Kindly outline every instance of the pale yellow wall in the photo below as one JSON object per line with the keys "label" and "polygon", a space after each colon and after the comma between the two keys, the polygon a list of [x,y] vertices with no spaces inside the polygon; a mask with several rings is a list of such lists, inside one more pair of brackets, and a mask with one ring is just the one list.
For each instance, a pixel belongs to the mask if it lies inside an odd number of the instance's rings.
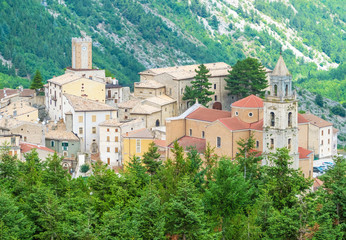
{"label": "pale yellow wall", "polygon": [[[87,98],[93,100],[105,103],[105,84],[100,82],[94,81],[86,78],[82,78],[75,81],[66,84],[62,86],[62,91],[63,95],[65,93],[74,95],[78,96],[87,95]],[[82,84],[84,84],[84,91],[82,88]]]}
{"label": "pale yellow wall", "polygon": [[299,124],[298,127],[299,131],[298,132],[298,146],[303,148],[308,149],[309,133],[309,125],[308,123],[306,124]]}
{"label": "pale yellow wall", "polygon": [[143,119],[146,123],[146,128],[150,128],[155,127],[156,120],[158,119],[160,121],[160,125],[162,123],[161,114],[161,112],[156,112],[149,115],[132,114],[131,115],[130,114],[131,118],[136,118]]}
{"label": "pale yellow wall", "polygon": [[176,111],[177,107],[176,106],[176,102],[172,103],[165,105],[161,107],[162,122],[161,125],[166,125],[166,118],[168,118],[176,116]]}
{"label": "pale yellow wall", "polygon": [[137,139],[133,138],[128,138],[124,137],[123,140],[123,144],[122,159],[123,159],[122,163],[125,168],[129,161],[133,156],[136,156],[142,158],[143,154],[148,151],[150,143],[154,142],[153,141],[153,139],[140,139],[141,141],[141,151],[139,152],[136,151],[136,145]]}
{"label": "pale yellow wall", "polygon": [[205,131],[205,136],[206,134],[206,127],[211,123],[209,122],[196,120],[190,119],[186,119],[186,129],[185,134],[186,136],[190,136],[190,129],[192,130],[192,134],[191,137],[202,138],[202,131]]}
{"label": "pale yellow wall", "polygon": [[30,112],[14,117],[16,119],[20,121],[35,122],[37,122],[38,118],[38,111],[37,109],[35,110]]}
{"label": "pale yellow wall", "polygon": [[11,129],[11,132],[14,134],[18,134],[22,136],[22,141],[36,144],[45,146],[44,134],[45,136],[44,126],[40,124],[23,124],[19,126]]}
{"label": "pale yellow wall", "polygon": [[[210,144],[213,149],[215,146],[215,154],[219,155],[220,156],[228,156],[232,157],[232,150],[233,146],[232,141],[232,132],[229,130],[219,122],[215,122],[207,127],[206,130],[206,142]],[[217,146],[217,137],[221,137],[221,146],[219,149]]]}
{"label": "pale yellow wall", "polygon": [[136,97],[143,98],[147,98],[155,96],[159,96],[165,94],[165,87],[155,89],[151,88],[139,88],[134,85],[134,96]]}
{"label": "pale yellow wall", "polygon": [[[258,121],[262,119],[263,119],[263,109],[255,108],[244,108],[232,107],[232,117],[237,116],[243,121],[249,123],[257,122]],[[249,116],[250,113],[252,113],[252,117]],[[237,114],[238,112],[238,116]]]}
{"label": "pale yellow wall", "polygon": [[174,120],[166,121],[166,141],[167,145],[180,138],[184,136],[185,134],[185,119],[177,119],[179,120]]}
{"label": "pale yellow wall", "polygon": [[313,150],[315,155],[319,155],[320,154],[319,149],[320,142],[319,129],[320,131],[319,127],[315,126],[311,124],[309,124],[308,147],[307,149]]}
{"label": "pale yellow wall", "polygon": [[307,159],[300,159],[299,163],[299,167],[302,171],[304,175],[304,177],[308,178],[309,177],[313,178],[313,161],[314,155],[312,152]]}

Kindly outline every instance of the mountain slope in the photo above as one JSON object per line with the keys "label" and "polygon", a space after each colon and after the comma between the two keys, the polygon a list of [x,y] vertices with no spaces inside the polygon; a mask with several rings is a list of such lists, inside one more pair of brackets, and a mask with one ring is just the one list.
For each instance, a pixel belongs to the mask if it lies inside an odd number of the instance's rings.
{"label": "mountain slope", "polygon": [[344,5],[341,0],[325,1],[292,0],[272,1],[259,0],[255,1],[233,0],[191,0],[187,1],[169,0],[48,0],[44,1],[30,0],[26,1],[9,0],[1,2],[0,15],[0,59],[10,61],[21,77],[33,73],[37,67],[46,79],[62,72],[62,68],[70,65],[71,55],[71,37],[87,35],[92,36],[94,41],[94,53],[93,62],[96,67],[109,69],[124,84],[130,85],[133,81],[138,80],[138,72],[147,68],[207,62],[223,61],[232,65],[238,60],[248,56],[258,57],[266,67],[273,68],[278,58],[281,46],[285,60],[295,79],[306,77],[317,70],[335,67],[344,60],[345,52],[343,37],[345,33]]}

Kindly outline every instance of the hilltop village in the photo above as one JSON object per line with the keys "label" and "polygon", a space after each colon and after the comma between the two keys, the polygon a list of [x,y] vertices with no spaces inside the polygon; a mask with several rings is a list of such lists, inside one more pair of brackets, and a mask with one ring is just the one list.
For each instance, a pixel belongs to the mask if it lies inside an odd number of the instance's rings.
{"label": "hilltop village", "polygon": [[[313,177],[313,159],[329,158],[337,154],[337,131],[331,123],[309,113],[298,114],[298,101],[292,87],[292,77],[281,55],[274,70],[266,69],[269,86],[264,99],[254,95],[239,100],[225,89],[225,79],[232,67],[222,62],[204,64],[209,71],[213,91],[212,100],[207,108],[197,101],[191,107],[183,98],[185,87],[190,86],[199,65],[192,65],[151,69],[140,72],[140,82],[135,82],[132,93],[129,87],[120,86],[118,80],[106,76],[105,70],[92,69],[92,40],[88,38],[72,38],[72,67],[67,67],[64,74],[48,80],[44,87],[44,95],[37,94],[35,90],[25,89],[3,89],[0,93],[0,141],[2,146],[8,146],[10,155],[17,155],[18,159],[24,159],[24,154],[35,148],[40,158],[44,159],[55,152],[63,157],[63,166],[73,176],[79,176],[82,165],[100,161],[116,171],[125,166],[133,156],[142,157],[152,142],[157,146],[162,160],[169,158],[175,141],[188,152],[190,146],[195,147],[202,157],[209,143],[219,156],[235,157],[239,151],[238,141],[254,136],[257,154],[273,152],[278,148],[287,147],[293,160],[292,167],[303,171],[305,177]],[[264,158],[261,164],[268,164]]]}

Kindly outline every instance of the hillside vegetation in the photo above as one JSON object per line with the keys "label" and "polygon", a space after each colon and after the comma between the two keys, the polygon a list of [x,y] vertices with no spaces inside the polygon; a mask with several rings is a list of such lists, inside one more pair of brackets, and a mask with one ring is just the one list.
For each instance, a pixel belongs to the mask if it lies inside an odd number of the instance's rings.
{"label": "hillside vegetation", "polygon": [[168,0],[164,1],[152,0],[47,0],[43,1],[31,0],[26,1],[14,0],[0,2],[0,59],[9,63],[17,70],[17,74],[22,77],[31,76],[36,69],[40,70],[45,79],[63,73],[62,69],[70,65],[71,57],[71,37],[89,35],[94,39],[93,60],[95,67],[108,69],[115,74],[122,84],[130,85],[139,78],[137,73],[146,68],[220,61],[233,65],[238,60],[250,56],[258,57],[266,67],[273,68],[282,47],[285,60],[295,79],[304,78],[320,69],[335,67],[344,60],[345,50],[343,38],[345,22],[344,16],[345,8],[341,0],[326,1],[322,0],[316,1],[299,0],[283,1],[266,1],[196,0],[186,1]]}

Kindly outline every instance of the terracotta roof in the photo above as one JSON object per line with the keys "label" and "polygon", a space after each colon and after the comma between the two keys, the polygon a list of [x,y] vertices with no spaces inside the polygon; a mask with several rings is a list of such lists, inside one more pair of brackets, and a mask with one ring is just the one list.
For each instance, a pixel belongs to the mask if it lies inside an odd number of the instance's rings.
{"label": "terracotta roof", "polygon": [[1,111],[0,110],[1,115],[6,116],[11,116],[14,118],[16,118],[18,116],[30,113],[36,111],[38,112],[38,109],[34,108],[35,107],[30,106],[30,104],[24,100],[23,101],[19,101],[13,102],[9,105],[5,107],[0,109]]}
{"label": "terracotta roof", "polygon": [[188,119],[192,119],[210,122],[212,122],[218,119],[223,118],[229,117],[231,116],[231,112],[213,109],[211,109],[203,107],[198,107],[197,109],[185,117]]}
{"label": "terracotta roof", "polygon": [[20,146],[21,152],[24,153],[30,152],[33,149],[38,149],[46,151],[53,153],[55,152],[55,151],[44,146],[28,143],[22,142],[21,141]]}
{"label": "terracotta roof", "polygon": [[79,138],[72,132],[65,131],[59,130],[51,130],[47,132],[46,131],[45,138],[47,139],[64,140],[80,141],[79,140]]}
{"label": "terracotta roof", "polygon": [[323,185],[323,181],[322,181],[318,178],[316,178],[314,179],[313,188],[316,190]]}
{"label": "terracotta roof", "polygon": [[251,95],[235,102],[230,106],[234,107],[251,108],[263,108],[263,100],[260,98],[254,95]]}
{"label": "terracotta roof", "polygon": [[308,158],[311,153],[313,153],[313,152],[307,149],[300,147],[298,147],[299,157],[299,159],[304,159]]}
{"label": "terracotta roof", "polygon": [[122,102],[118,104],[118,108],[126,108],[131,109],[141,102],[141,100],[139,99],[132,99],[124,102]]}
{"label": "terracotta roof", "polygon": [[156,104],[162,106],[176,102],[176,100],[166,95],[158,95],[160,96],[156,96],[145,99],[145,101],[151,102]]}
{"label": "terracotta roof", "polygon": [[150,88],[154,89],[166,87],[164,85],[158,82],[151,80],[145,80],[147,81],[136,82],[134,83],[134,87],[139,88]]}
{"label": "terracotta roof", "polygon": [[153,113],[161,111],[161,109],[156,107],[151,106],[146,104],[141,103],[132,108],[132,109],[130,113],[132,114],[149,115]]}
{"label": "terracotta roof", "polygon": [[332,126],[333,124],[327,121],[312,114],[302,114],[302,116],[306,119],[312,124],[316,126],[321,128],[323,127]]}
{"label": "terracotta roof", "polygon": [[65,84],[76,80],[82,78],[80,75],[72,73],[65,73],[65,74],[58,76],[48,80],[48,82],[50,82],[59,85],[63,85]]}
{"label": "terracotta roof", "polygon": [[17,94],[19,94],[20,97],[34,97],[35,95],[35,90],[29,89],[24,89],[21,91],[20,89],[16,89],[4,88],[5,89],[0,89],[0,99],[2,99],[9,96]]}
{"label": "terracotta roof", "polygon": [[126,138],[139,138],[148,139],[152,139],[154,138],[152,133],[147,129],[145,128],[143,128],[141,129],[129,132],[125,134],[123,134],[123,137]]}
{"label": "terracotta roof", "polygon": [[247,123],[243,121],[238,117],[231,117],[227,118],[222,118],[217,120],[222,123],[224,125],[229,129],[233,131],[240,130],[250,129],[255,130],[263,130],[263,119],[253,123]]}
{"label": "terracotta roof", "polygon": [[272,73],[271,74],[271,75],[276,76],[287,76],[291,75],[288,70],[282,56],[280,54],[280,56],[276,65]]}
{"label": "terracotta roof", "polygon": [[34,97],[35,95],[35,90],[31,89],[23,89],[20,93],[20,97]]}
{"label": "terracotta roof", "polygon": [[117,110],[113,107],[109,105],[92,100],[85,98],[65,93],[64,95],[67,99],[73,108],[75,112],[82,112],[87,111],[85,112],[92,111],[113,111]]}
{"label": "terracotta roof", "polygon": [[[186,148],[193,146],[191,147],[196,147],[196,150],[200,153],[204,153],[206,148],[206,140],[204,139],[187,136],[181,137],[183,138],[178,139],[178,144],[186,150],[188,149]],[[173,148],[174,144],[174,142],[167,147]]]}
{"label": "terracotta roof", "polygon": [[306,119],[305,119],[303,115],[298,113],[298,124],[307,123],[308,123],[310,122]]}
{"label": "terracotta roof", "polygon": [[167,145],[166,140],[155,139],[154,141],[155,145],[159,146],[160,147],[166,147]]}

